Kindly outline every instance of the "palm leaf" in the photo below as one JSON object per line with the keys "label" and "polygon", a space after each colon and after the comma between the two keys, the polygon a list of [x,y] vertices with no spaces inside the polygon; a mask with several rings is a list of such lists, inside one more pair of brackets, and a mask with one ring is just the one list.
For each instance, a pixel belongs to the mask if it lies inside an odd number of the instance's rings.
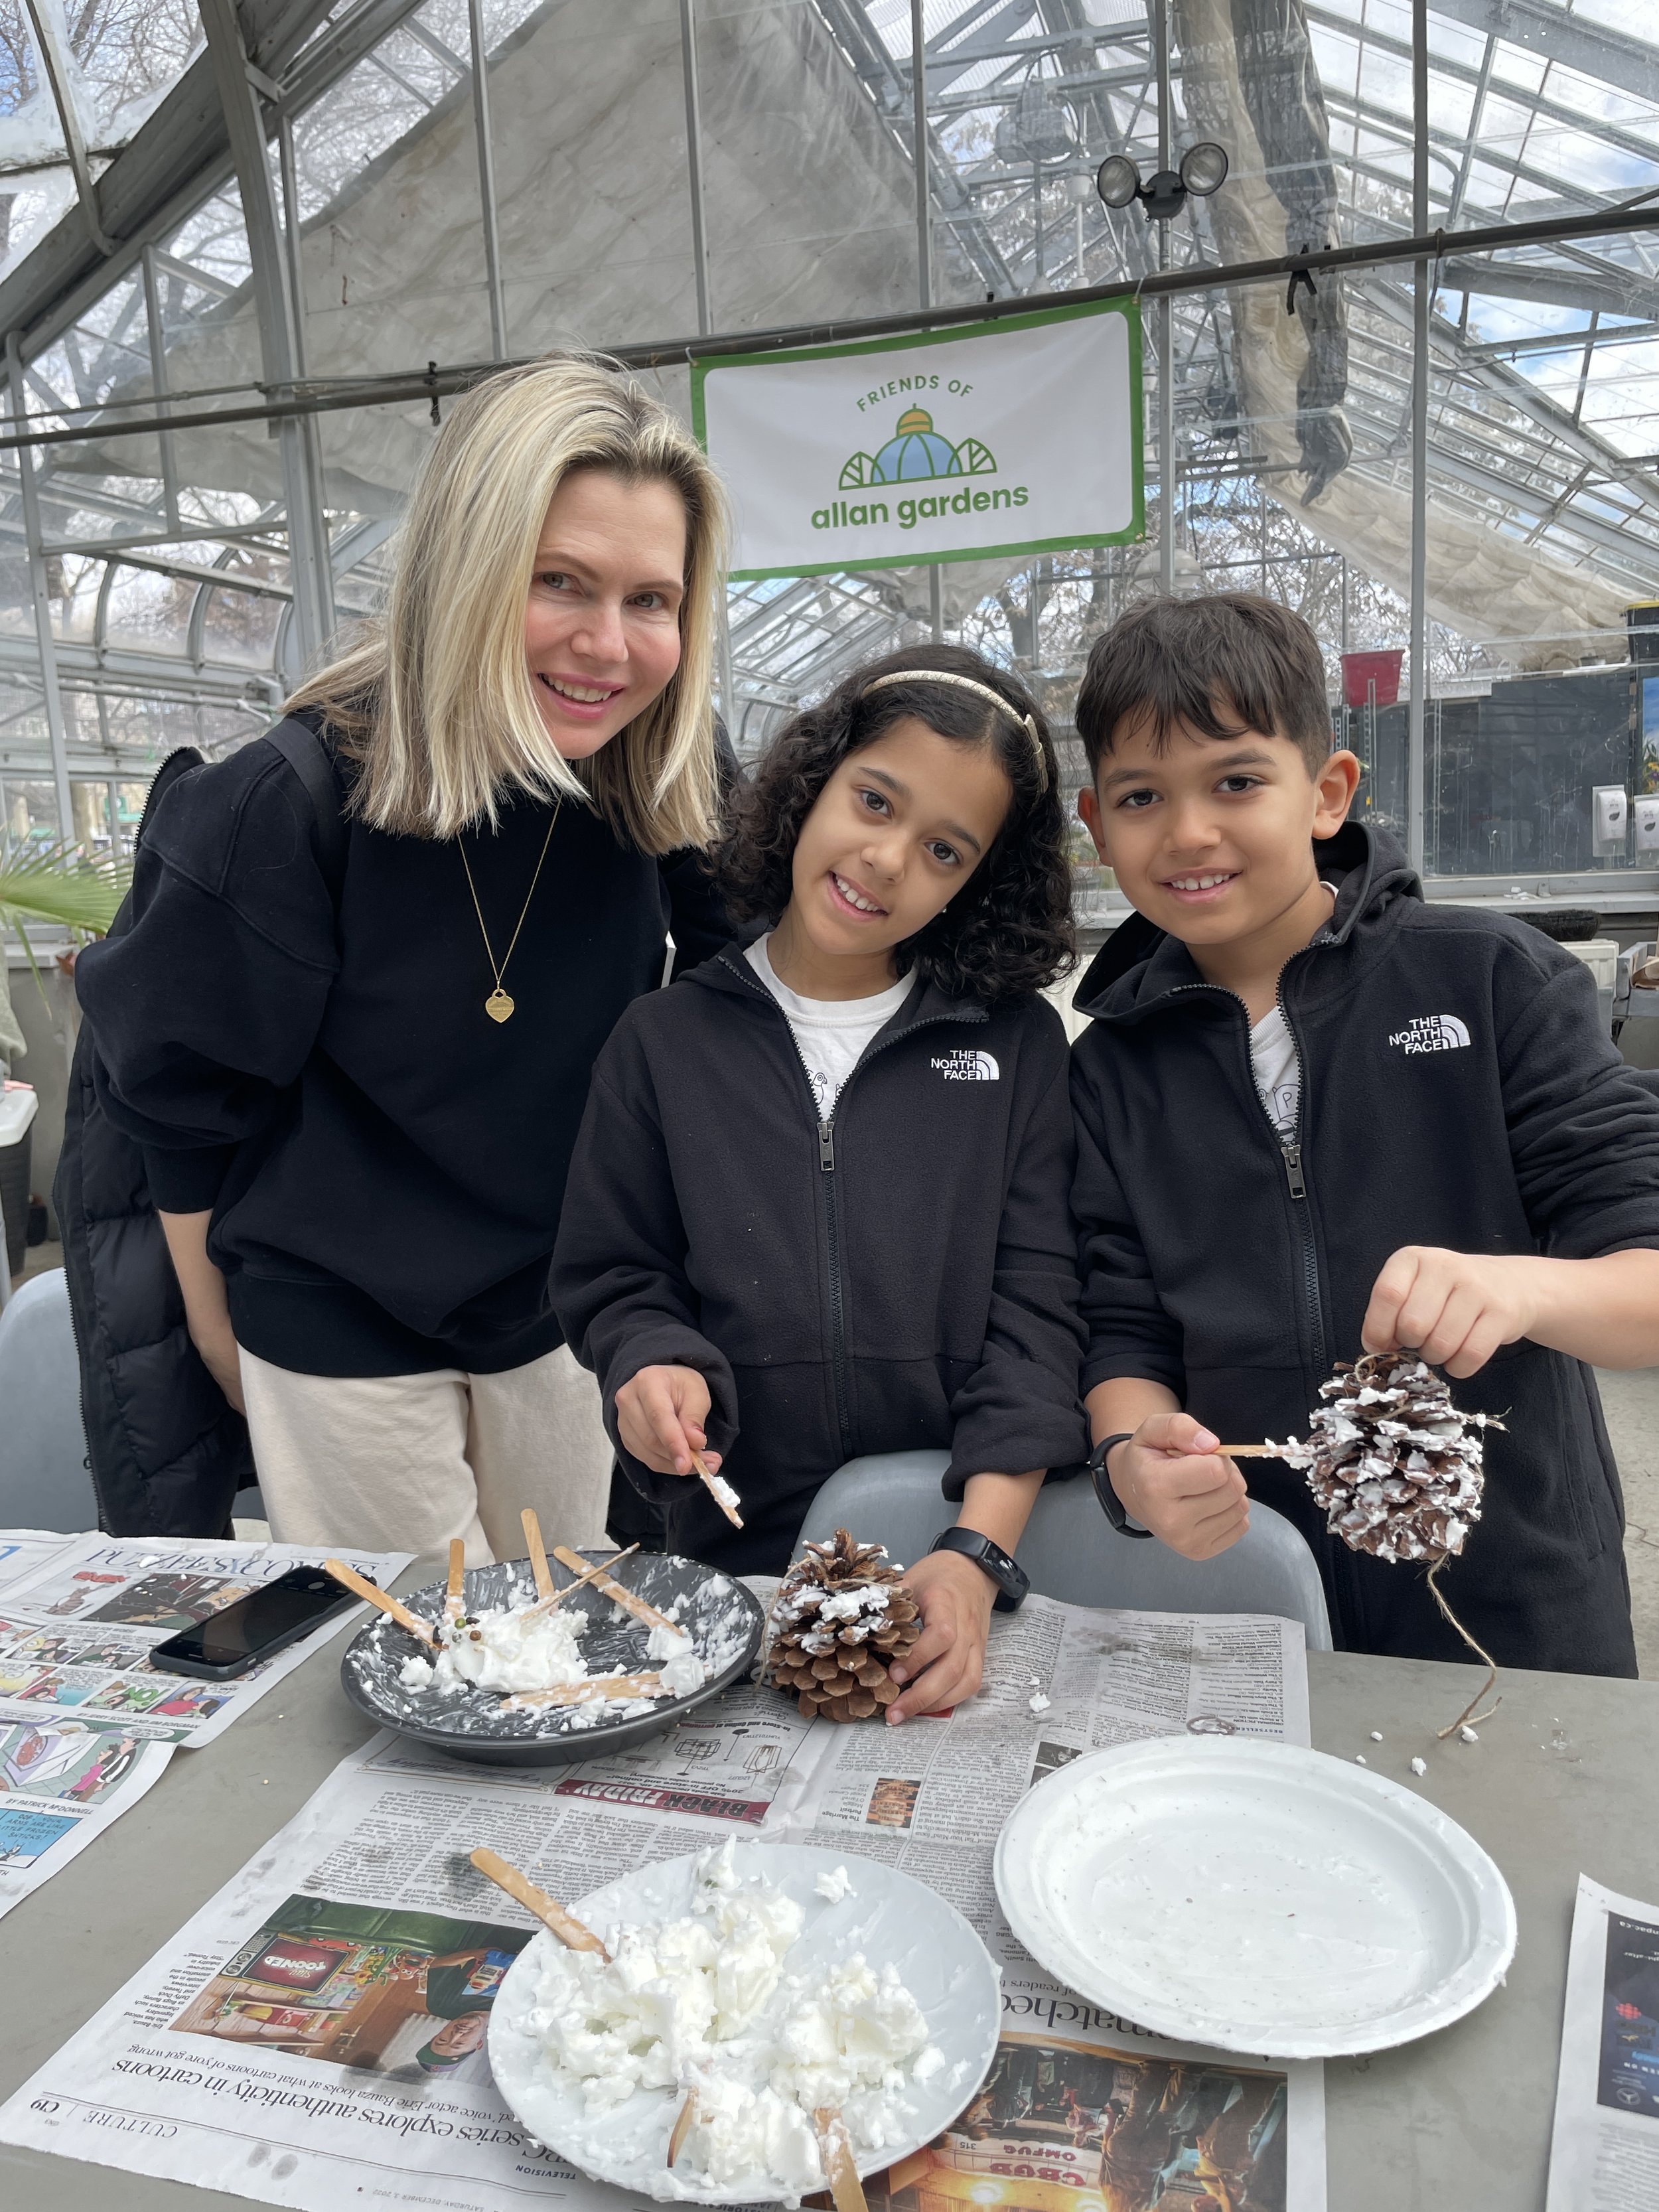
{"label": "palm leaf", "polygon": [[131,863],[106,859],[88,859],[76,844],[64,842],[49,846],[0,848],[0,927],[21,930],[26,922],[57,926],[80,935],[100,935],[108,930],[131,881]]}

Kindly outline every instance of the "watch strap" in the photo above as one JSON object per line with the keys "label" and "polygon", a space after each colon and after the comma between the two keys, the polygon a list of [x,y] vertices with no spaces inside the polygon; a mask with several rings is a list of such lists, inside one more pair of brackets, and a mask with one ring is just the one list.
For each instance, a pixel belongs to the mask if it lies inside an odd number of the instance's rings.
{"label": "watch strap", "polygon": [[1125,1507],[1112,1486],[1106,1464],[1109,1452],[1120,1443],[1133,1440],[1133,1432],[1119,1432],[1100,1440],[1093,1448],[1088,1463],[1096,1496],[1111,1526],[1119,1533],[1134,1539],[1151,1539],[1152,1531],[1130,1524]]}
{"label": "watch strap", "polygon": [[930,1547],[930,1552],[951,1549],[973,1559],[994,1583],[997,1594],[994,1601],[995,1610],[1009,1612],[1018,1609],[1030,1589],[1029,1577],[1009,1553],[981,1532],[955,1526],[939,1533]]}

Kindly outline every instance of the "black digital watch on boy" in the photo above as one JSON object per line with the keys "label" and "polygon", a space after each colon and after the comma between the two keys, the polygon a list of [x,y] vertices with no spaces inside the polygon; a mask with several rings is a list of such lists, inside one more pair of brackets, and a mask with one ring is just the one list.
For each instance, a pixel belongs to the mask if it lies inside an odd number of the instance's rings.
{"label": "black digital watch on boy", "polygon": [[997,1594],[994,1602],[996,1611],[1011,1612],[1018,1608],[1030,1590],[1030,1578],[1012,1555],[983,1534],[968,1528],[952,1527],[937,1535],[929,1551],[952,1550],[975,1560],[996,1587]]}
{"label": "black digital watch on boy", "polygon": [[1109,1453],[1120,1443],[1132,1440],[1133,1432],[1120,1432],[1101,1439],[1092,1449],[1088,1465],[1096,1495],[1111,1526],[1119,1533],[1133,1538],[1151,1538],[1152,1530],[1130,1524],[1125,1508],[1111,1484],[1106,1464]]}

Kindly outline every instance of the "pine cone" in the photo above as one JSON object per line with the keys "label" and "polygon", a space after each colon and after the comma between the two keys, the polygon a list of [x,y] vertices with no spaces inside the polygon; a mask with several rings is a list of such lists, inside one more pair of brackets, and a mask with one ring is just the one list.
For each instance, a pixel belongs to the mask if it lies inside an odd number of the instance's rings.
{"label": "pine cone", "polygon": [[921,1632],[920,1607],[902,1581],[902,1569],[887,1565],[884,1547],[859,1544],[842,1528],[830,1544],[807,1544],[805,1555],[786,1575],[772,1611],[775,1638],[767,1661],[767,1680],[796,1698],[801,1713],[810,1718],[823,1715],[838,1722],[872,1718],[901,1693],[887,1668],[915,1643]]}
{"label": "pine cone", "polygon": [[1310,1437],[1275,1447],[1288,1463],[1304,1470],[1315,1499],[1327,1510],[1328,1529],[1353,1548],[1389,1562],[1421,1561],[1433,1565],[1461,1552],[1471,1525],[1480,1516],[1483,1485],[1483,1431],[1504,1425],[1493,1416],[1465,1413],[1452,1403],[1447,1382],[1413,1353],[1367,1355],[1354,1364],[1339,1363],[1334,1378],[1320,1387],[1326,1406],[1310,1414]]}

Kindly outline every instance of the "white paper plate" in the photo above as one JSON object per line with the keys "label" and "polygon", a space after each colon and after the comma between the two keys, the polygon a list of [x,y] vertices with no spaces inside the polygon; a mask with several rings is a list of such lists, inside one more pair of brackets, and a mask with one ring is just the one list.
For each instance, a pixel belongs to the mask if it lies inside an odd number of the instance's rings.
{"label": "white paper plate", "polygon": [[[829,1966],[858,1951],[874,1969],[893,1963],[924,2014],[945,2065],[906,2093],[912,2111],[902,2138],[859,2155],[860,2173],[874,2172],[933,2141],[966,2107],[990,2070],[1000,2025],[1000,1972],[971,1927],[956,1909],[914,1878],[876,1863],[813,1847],[738,1842],[735,1865],[744,1881],[764,1880],[805,1907],[805,1927],[787,1956],[790,1971]],[[600,2118],[586,2118],[580,2089],[552,2069],[526,2028],[540,1955],[556,1939],[543,1932],[520,1954],[503,1980],[491,2011],[488,2049],[497,2087],[530,2135],[595,2179],[658,2197],[706,2203],[776,2201],[779,2190],[761,2173],[716,2189],[665,2166],[666,2145],[680,2100],[677,2092],[642,2092]],[[571,1904],[572,1912],[602,1936],[617,1926],[681,1916],[690,1909],[695,1854],[637,1870]],[[816,1894],[815,1879],[844,1863],[852,1881],[850,1894],[833,1905]]]}
{"label": "white paper plate", "polygon": [[1455,2021],[1482,2002],[1503,1978],[1516,1944],[1514,1903],[1498,1867],[1470,1836],[1425,1799],[1380,1775],[1316,1752],[1268,1742],[1184,1737],[1143,1741],[1082,1758],[1054,1772],[1028,1795],[1003,1826],[994,1862],[997,1893],[1016,1936],[1050,1972],[1091,2001],[1171,2038],[1287,2058],[1352,2055],[1405,2043]]}

